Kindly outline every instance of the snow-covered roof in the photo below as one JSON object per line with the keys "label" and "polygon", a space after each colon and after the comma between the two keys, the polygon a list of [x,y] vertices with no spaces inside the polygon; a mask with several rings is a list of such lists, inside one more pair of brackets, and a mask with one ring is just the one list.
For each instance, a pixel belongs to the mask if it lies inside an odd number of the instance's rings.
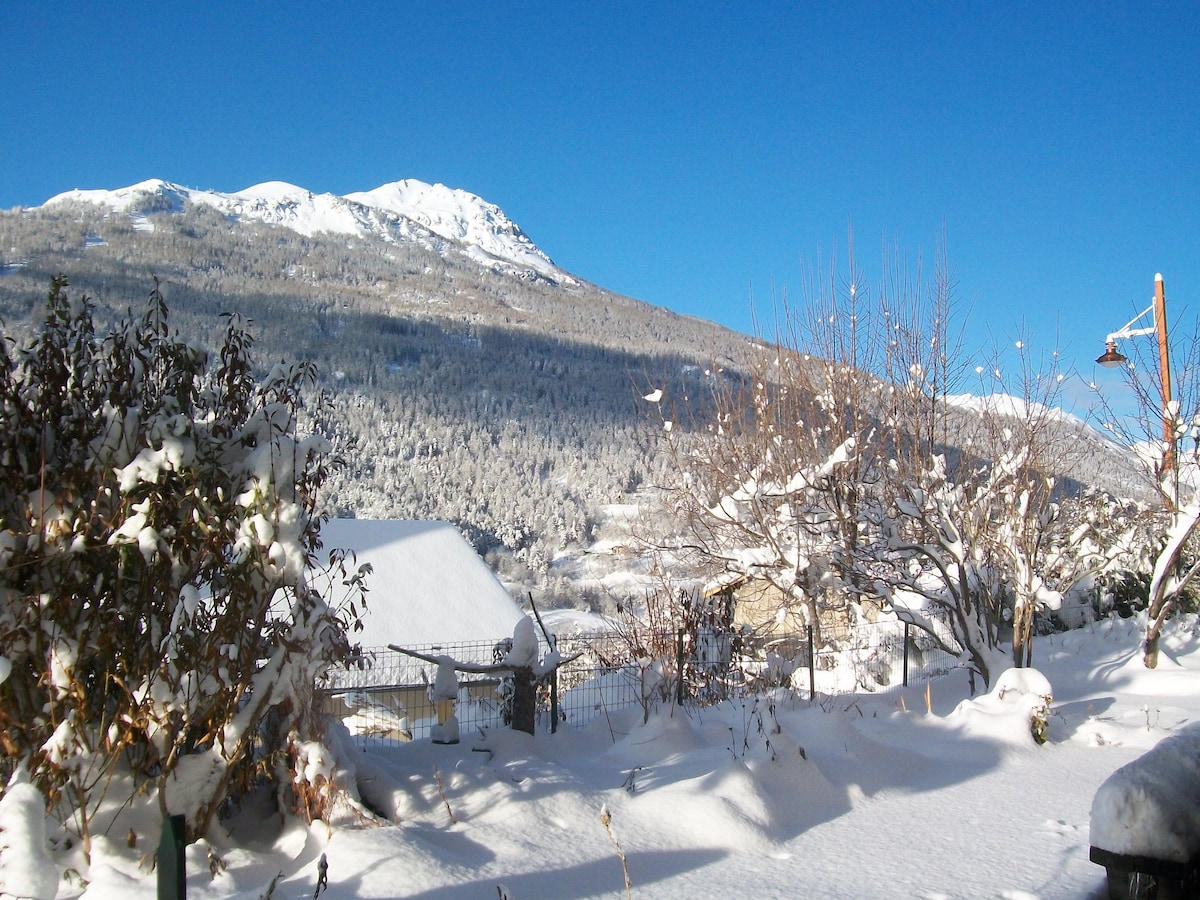
{"label": "snow-covered roof", "polygon": [[334,548],[344,548],[356,554],[355,566],[370,562],[374,570],[366,579],[368,590],[364,630],[351,638],[364,647],[380,647],[391,643],[411,647],[443,643],[482,640],[494,641],[511,635],[524,614],[510,594],[452,524],[439,521],[333,519],[322,526],[323,554]]}

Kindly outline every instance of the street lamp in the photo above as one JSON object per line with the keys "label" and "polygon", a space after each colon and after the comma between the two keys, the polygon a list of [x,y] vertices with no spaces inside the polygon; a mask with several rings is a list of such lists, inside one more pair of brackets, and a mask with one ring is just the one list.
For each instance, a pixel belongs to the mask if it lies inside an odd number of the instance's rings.
{"label": "street lamp", "polygon": [[[1171,471],[1175,467],[1174,417],[1171,410],[1172,402],[1164,282],[1161,273],[1155,275],[1155,295],[1153,304],[1120,329],[1106,336],[1106,352],[1095,361],[1105,368],[1118,368],[1128,360],[1117,349],[1117,340],[1152,334],[1157,334],[1162,401],[1164,454],[1163,472]],[[1149,313],[1153,313],[1153,326],[1134,328],[1134,326]]]}

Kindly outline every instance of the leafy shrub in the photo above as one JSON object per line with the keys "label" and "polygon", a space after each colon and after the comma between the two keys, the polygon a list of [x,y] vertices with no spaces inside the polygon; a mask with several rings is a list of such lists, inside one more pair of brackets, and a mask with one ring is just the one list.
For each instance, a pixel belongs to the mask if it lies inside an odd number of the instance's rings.
{"label": "leafy shrub", "polygon": [[322,738],[323,728],[312,703],[315,676],[349,654],[349,616],[331,608],[307,580],[321,545],[314,498],[333,466],[324,437],[297,437],[296,422],[316,375],[311,365],[279,365],[258,382],[251,360],[252,337],[238,317],[227,316],[222,347],[215,356],[176,337],[157,281],[142,316],[131,313],[106,336],[98,336],[89,298],[69,299],[65,280],[53,280],[40,332],[21,345],[8,336],[0,346],[0,731],[0,775],[26,767],[56,817],[86,842],[107,792],[154,797],[164,813],[185,813],[191,836],[202,835],[223,803],[256,778],[271,777],[312,806],[314,792],[290,790],[287,760],[301,758],[296,747]]}

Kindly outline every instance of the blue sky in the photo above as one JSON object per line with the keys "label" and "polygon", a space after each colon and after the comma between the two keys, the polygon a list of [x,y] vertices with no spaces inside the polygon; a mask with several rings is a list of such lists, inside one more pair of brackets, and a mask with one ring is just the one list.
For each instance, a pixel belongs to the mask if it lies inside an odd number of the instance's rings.
{"label": "blue sky", "polygon": [[174,3],[52,4],[6,0],[0,91],[0,207],[35,205],[69,188],[115,188],[153,177],[229,192],[271,179],[341,194],[408,177],[464,188],[500,205],[559,265],[604,287],[749,332],[751,291],[764,311],[773,289],[799,294],[804,265],[844,253],[852,227],[858,262],[874,282],[884,245],[930,260],[943,228],[974,345],[1024,334],[1040,346],[1059,345],[1089,371],[1105,337],[1151,301],[1154,273],[1164,273],[1173,328],[1193,330],[1200,272],[1200,4],[1168,3],[592,3]]}

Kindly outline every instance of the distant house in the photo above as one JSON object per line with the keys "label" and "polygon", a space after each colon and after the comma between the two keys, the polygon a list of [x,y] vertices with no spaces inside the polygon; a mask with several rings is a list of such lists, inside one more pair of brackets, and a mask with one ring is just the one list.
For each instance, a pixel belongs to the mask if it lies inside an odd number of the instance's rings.
{"label": "distant house", "polygon": [[[321,531],[325,559],[334,547],[353,552],[354,558],[347,557],[348,571],[368,562],[373,570],[366,578],[367,604],[363,631],[349,635],[364,651],[364,667],[331,672],[327,711],[336,713],[355,734],[403,740],[424,732],[435,712],[426,691],[435,674],[427,664],[383,650],[388,644],[461,657],[463,643],[480,642],[483,658],[474,661],[492,662],[493,645],[513,635],[516,624],[525,615],[510,594],[452,524],[438,521],[334,519],[324,524]],[[497,679],[464,682],[462,700],[494,699]]]}
{"label": "distant house", "polygon": [[[807,628],[803,614],[797,603],[768,580],[730,572],[711,581],[703,591],[704,600],[712,610],[722,610],[733,630],[751,634],[753,642],[788,654],[793,653],[806,643]],[[822,633],[825,640],[846,640],[860,621],[874,622],[882,616],[880,605],[864,597],[856,613],[848,604],[831,608],[825,607],[819,613]]]}
{"label": "distant house", "polygon": [[507,590],[452,524],[439,521],[332,519],[322,527],[323,555],[338,547],[355,553],[355,565],[370,563],[374,571],[367,578],[367,611],[363,631],[351,637],[365,648],[395,644],[412,647],[451,642],[490,641],[510,637],[517,622],[524,614]]}

